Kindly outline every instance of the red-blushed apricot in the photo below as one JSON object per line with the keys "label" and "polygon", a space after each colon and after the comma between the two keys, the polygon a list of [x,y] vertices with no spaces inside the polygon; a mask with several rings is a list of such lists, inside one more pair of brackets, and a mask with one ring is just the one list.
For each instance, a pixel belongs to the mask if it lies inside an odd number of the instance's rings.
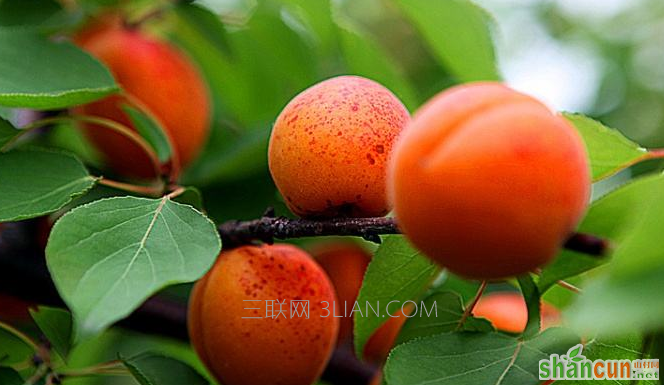
{"label": "red-blushed apricot", "polygon": [[[195,286],[191,296],[189,310],[189,333],[193,346],[203,362],[220,383],[227,385],[255,385],[270,384],[305,385],[312,384],[321,374],[333,350],[338,332],[339,320],[331,315],[332,304],[335,300],[334,289],[326,274],[307,253],[292,245],[246,246],[222,252],[213,268]],[[308,316],[303,313],[304,301],[308,301]]]}
{"label": "red-blushed apricot", "polygon": [[583,141],[570,124],[538,101],[498,83],[475,83],[452,88],[437,95],[419,110],[397,143],[389,167],[389,193],[400,228],[413,244],[436,262],[453,272],[468,278],[496,279],[525,273],[550,261],[575,227],[586,209],[590,191],[589,165]]}
{"label": "red-blushed apricot", "polygon": [[[122,107],[123,103],[135,106],[137,102],[150,111],[155,118],[159,120],[172,142],[181,166],[189,164],[196,156],[206,140],[211,116],[211,108],[207,88],[201,75],[195,66],[185,54],[168,43],[151,38],[140,31],[124,28],[117,17],[109,16],[79,33],[81,37],[75,40],[81,47],[106,64],[128,97],[114,95],[74,109],[75,114],[90,115],[109,119],[134,128]],[[139,147],[122,135],[99,126],[87,124],[85,133],[101,151],[112,168],[123,175],[142,177],[155,176],[149,159]]]}
{"label": "red-blushed apricot", "polygon": [[370,336],[364,347],[363,354],[364,358],[369,362],[378,363],[384,362],[392,349],[401,329],[408,318],[407,316],[412,312],[414,308],[412,304],[408,304],[398,310]]}
{"label": "red-blushed apricot", "polygon": [[[524,331],[528,319],[527,306],[523,297],[520,293],[512,292],[494,292],[486,295],[480,298],[473,311],[473,316],[484,318],[490,321],[495,328],[499,330],[514,333],[520,333]],[[540,310],[541,330],[560,324],[561,315],[559,310],[548,303],[542,302]]]}
{"label": "red-blushed apricot", "polygon": [[[337,243],[327,243],[318,245],[310,250],[314,257],[329,276],[334,287],[337,297],[337,301],[336,305],[337,313],[344,314],[349,314],[355,303],[361,287],[366,269],[371,258],[367,251],[358,245],[347,242],[341,242]],[[338,342],[341,342],[351,338],[353,329],[353,320],[351,316],[340,318],[340,327],[339,331]]]}
{"label": "red-blushed apricot", "polygon": [[397,97],[384,87],[376,82],[358,76],[339,76],[319,83],[302,92],[290,101],[277,118],[270,138],[268,154],[269,168],[276,185],[292,212],[303,217],[334,217],[338,216],[367,217],[385,215],[390,209],[386,195],[386,165],[395,140],[409,120],[409,113]]}

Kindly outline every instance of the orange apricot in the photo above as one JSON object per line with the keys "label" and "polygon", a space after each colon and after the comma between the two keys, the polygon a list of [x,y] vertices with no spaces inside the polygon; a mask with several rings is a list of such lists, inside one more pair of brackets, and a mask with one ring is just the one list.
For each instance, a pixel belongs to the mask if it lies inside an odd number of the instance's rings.
{"label": "orange apricot", "polygon": [[582,217],[589,199],[590,179],[587,155],[582,138],[567,121],[536,100],[498,83],[475,83],[452,88],[437,95],[419,110],[395,146],[389,169],[389,193],[400,228],[414,245],[439,264],[464,277],[482,279],[496,279],[525,273],[551,260]]}
{"label": "orange apricot", "polygon": [[369,362],[378,363],[384,362],[393,347],[401,329],[408,318],[407,316],[412,312],[414,308],[412,304],[408,304],[398,310],[369,337],[364,347],[363,354],[364,358]]}
{"label": "orange apricot", "polygon": [[[213,268],[195,286],[190,299],[188,328],[192,344],[203,362],[220,383],[227,385],[258,385],[269,384],[308,385],[313,383],[321,374],[331,354],[337,337],[339,322],[330,312],[335,296],[333,287],[325,273],[308,254],[295,246],[282,244],[270,246],[246,246],[222,252]],[[297,306],[293,301],[308,301],[308,317],[302,312],[304,302]]]}
{"label": "orange apricot", "polygon": [[[126,95],[113,95],[103,99],[74,109],[75,114],[96,116],[113,120],[135,129],[121,106],[127,104],[147,109],[162,125],[172,144],[182,167],[189,164],[197,155],[206,140],[211,116],[211,108],[207,88],[199,71],[184,53],[168,43],[151,38],[139,31],[125,28],[116,16],[109,16],[83,30],[75,41],[88,52],[107,65]],[[149,159],[138,146],[120,134],[96,125],[86,124],[86,134],[101,151],[111,168],[123,175],[147,178],[155,175]]]}
{"label": "orange apricot", "polygon": [[[337,296],[337,301],[336,305],[337,313],[348,314],[353,307],[361,288],[365,272],[371,257],[362,247],[352,243],[329,243],[318,245],[312,249],[312,254],[328,275],[335,289]],[[351,338],[353,329],[353,320],[351,316],[340,318],[340,327],[339,331],[338,342],[341,342]]]}
{"label": "orange apricot", "polygon": [[[519,333],[523,332],[526,326],[528,317],[527,310],[527,306],[523,297],[520,293],[512,292],[494,292],[481,297],[473,310],[473,316],[488,319],[496,329],[513,333]],[[559,310],[548,303],[542,302],[540,310],[541,326],[541,330],[560,324],[561,315]]]}
{"label": "orange apricot", "polygon": [[302,92],[289,102],[277,118],[270,138],[268,154],[269,168],[276,185],[292,212],[303,217],[367,217],[385,215],[390,209],[386,195],[386,166],[395,140],[409,120],[409,113],[396,96],[383,86],[371,80],[355,76],[339,76],[319,83]]}

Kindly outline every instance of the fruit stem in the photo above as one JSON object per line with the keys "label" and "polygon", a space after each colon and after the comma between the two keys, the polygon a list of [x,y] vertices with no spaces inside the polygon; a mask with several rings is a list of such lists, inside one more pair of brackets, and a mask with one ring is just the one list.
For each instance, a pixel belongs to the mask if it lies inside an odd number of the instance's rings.
{"label": "fruit stem", "polygon": [[98,182],[99,184],[120,190],[153,197],[161,197],[163,190],[163,183],[159,186],[144,186],[121,182],[109,179],[105,177],[101,177]]}
{"label": "fruit stem", "polygon": [[480,285],[472,302],[467,306],[458,323],[456,329],[457,331],[462,329],[463,326],[468,317],[471,316],[474,309],[484,292],[487,286],[487,281],[482,281]]}

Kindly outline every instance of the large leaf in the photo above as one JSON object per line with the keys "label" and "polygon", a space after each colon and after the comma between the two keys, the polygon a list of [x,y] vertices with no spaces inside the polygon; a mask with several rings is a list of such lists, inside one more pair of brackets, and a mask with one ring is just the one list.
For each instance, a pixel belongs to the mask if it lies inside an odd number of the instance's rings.
{"label": "large leaf", "polygon": [[0,367],[24,362],[32,357],[35,352],[32,346],[18,336],[15,332],[16,330],[4,324],[0,323]]}
{"label": "large leaf", "polygon": [[525,341],[499,333],[447,333],[419,339],[397,346],[392,352],[385,367],[387,384],[412,385],[420,384],[455,385],[497,384],[506,385],[534,385],[542,383],[538,378],[538,360],[547,358],[552,353],[563,354],[579,340],[564,329],[552,328],[533,338]]}
{"label": "large leaf", "polygon": [[396,344],[403,343],[418,338],[454,331],[458,329],[466,331],[479,331],[488,332],[494,330],[489,321],[472,317],[468,317],[460,328],[460,323],[464,310],[463,304],[461,298],[458,294],[447,291],[433,293],[418,304],[417,312],[410,318],[406,322],[399,333]]}
{"label": "large leaf", "polygon": [[0,367],[0,384],[5,385],[24,385],[25,383],[21,377],[18,372],[11,368],[7,367]]}
{"label": "large leaf", "polygon": [[123,364],[126,366],[134,378],[142,385],[208,385],[209,383],[206,379],[193,368],[181,361],[160,354],[152,353],[144,353],[137,356],[126,359],[122,359]]}
{"label": "large leaf", "polygon": [[351,19],[344,15],[339,7],[333,8],[334,18],[337,25],[343,57],[352,73],[370,78],[382,84],[395,93],[411,111],[418,106],[414,90],[400,68],[395,65],[396,61],[391,57],[374,41],[356,25]]}
{"label": "large leaf", "polygon": [[[358,296],[357,301],[363,309],[367,303],[374,307],[378,302],[382,306],[387,306],[390,301],[394,301],[387,310],[388,314],[393,314],[400,309],[405,301],[414,299],[423,294],[425,290],[437,273],[438,268],[425,257],[412,247],[403,236],[386,236],[375,254],[367,269],[362,287]],[[381,317],[374,312],[368,312],[364,317],[354,317],[355,325],[354,333],[355,339],[355,348],[358,356],[362,356],[364,346],[372,333],[386,321],[385,314]]]}
{"label": "large leaf", "polygon": [[78,337],[90,336],[129,314],[151,295],[167,285],[194,281],[204,274],[213,263],[221,248],[219,236],[213,223],[192,207],[173,202],[166,197],[159,199],[147,199],[131,197],[117,197],[97,201],[75,208],[58,220],[52,230],[46,250],[47,264],[59,292],[74,314]]}
{"label": "large leaf", "polygon": [[30,313],[34,321],[55,350],[64,359],[66,359],[72,346],[72,337],[73,326],[71,314],[66,310],[44,306],[39,306],[37,310],[30,309]]}
{"label": "large leaf", "polygon": [[648,151],[625,137],[617,130],[604,126],[599,122],[585,116],[578,114],[563,114],[577,129],[582,136],[587,147],[591,168],[593,181],[597,181],[610,176],[625,168],[630,166],[639,161],[649,157]]}
{"label": "large leaf", "polygon": [[631,330],[657,330],[661,328],[664,317],[664,298],[661,294],[664,290],[664,249],[657,246],[661,241],[661,230],[664,226],[664,202],[661,198],[664,194],[664,176],[659,176],[642,180],[640,186],[649,186],[648,191],[642,191],[640,205],[634,210],[638,215],[615,250],[612,262],[607,272],[588,283],[584,290],[584,294],[572,305],[567,313],[571,325],[584,332],[596,331],[609,335]]}
{"label": "large leaf", "polygon": [[[617,243],[628,233],[633,229],[633,223],[638,219],[638,215],[649,203],[654,190],[664,177],[657,175],[638,179],[614,191],[594,202],[579,228],[580,231],[606,238]],[[538,285],[540,291],[544,292],[559,280],[563,280],[578,275],[605,263],[610,259],[590,256],[564,249],[559,256],[549,265],[543,269]],[[620,220],[607,220],[607,218],[617,218]]]}
{"label": "large leaf", "polygon": [[72,24],[80,19],[81,13],[76,10],[71,9],[67,11],[55,0],[4,0],[0,2],[0,27],[9,28],[13,27],[20,28],[35,28],[47,31],[65,27]]}
{"label": "large leaf", "polygon": [[8,143],[16,136],[17,136],[20,131],[13,127],[11,123],[4,119],[0,118],[0,150]]}
{"label": "large leaf", "polygon": [[70,43],[52,41],[35,33],[20,30],[12,31],[0,29],[0,101],[0,105],[38,109],[50,109],[63,108],[92,101],[119,90],[108,70],[93,58]]}
{"label": "large leaf", "polygon": [[96,178],[90,176],[81,162],[73,156],[59,152],[40,150],[16,150],[0,155],[0,211],[0,222],[19,220],[35,217],[50,213],[63,207],[75,197],[84,193],[95,184]]}
{"label": "large leaf", "polygon": [[424,38],[428,43],[434,55],[461,81],[499,80],[500,76],[497,67],[490,27],[492,19],[483,9],[468,0],[449,0],[441,1],[419,0],[394,0],[419,30]]}

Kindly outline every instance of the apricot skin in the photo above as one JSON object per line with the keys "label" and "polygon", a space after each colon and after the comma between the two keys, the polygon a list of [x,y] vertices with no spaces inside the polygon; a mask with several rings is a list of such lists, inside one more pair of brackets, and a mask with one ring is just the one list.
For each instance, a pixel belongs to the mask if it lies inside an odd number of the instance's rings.
{"label": "apricot skin", "polygon": [[[307,253],[291,245],[275,245],[271,246],[247,246],[222,252],[213,268],[195,286],[190,299],[189,316],[189,333],[193,346],[203,362],[220,383],[227,385],[265,385],[269,384],[308,385],[313,383],[321,374],[331,354],[338,332],[338,319],[328,315],[324,301],[328,301],[330,310],[335,297],[334,290],[326,274]],[[266,315],[266,303],[277,300],[286,300],[285,314],[273,319]],[[290,314],[291,300],[309,301],[309,318]],[[280,307],[276,304],[273,309],[278,313]],[[262,317],[254,319],[242,317]]]}
{"label": "apricot skin", "polygon": [[[128,30],[122,27],[117,18],[109,16],[81,32],[76,42],[108,67],[123,90],[137,100],[159,120],[173,144],[181,165],[186,166],[195,158],[207,138],[211,116],[211,108],[207,89],[202,77],[192,62],[179,50],[167,43],[153,39],[138,31]],[[103,154],[111,168],[120,174],[145,178],[155,176],[149,159],[139,147],[118,133],[93,125],[86,125],[86,134]],[[90,115],[111,119],[132,128],[131,122],[121,107],[125,103],[136,107],[131,100],[117,94],[74,109],[75,114]]]}
{"label": "apricot skin", "polygon": [[[490,321],[495,328],[499,330],[514,333],[520,333],[524,331],[528,319],[527,308],[525,301],[521,294],[514,292],[499,292],[487,294],[480,299],[473,310],[473,316],[484,318]],[[542,302],[540,315],[541,319],[541,330],[560,324],[561,315],[559,310],[548,303]]]}
{"label": "apricot skin", "polygon": [[371,217],[385,215],[390,209],[386,195],[386,165],[396,138],[409,120],[409,113],[400,101],[386,88],[370,80],[355,76],[340,76],[319,83],[302,92],[289,102],[277,118],[270,139],[268,154],[269,167],[276,185],[292,212],[303,217]]}
{"label": "apricot skin", "polygon": [[553,113],[538,101],[498,83],[476,83],[452,88],[436,96],[420,109],[396,145],[389,169],[389,193],[400,228],[412,243],[436,262],[454,272],[467,278],[496,279],[525,273],[550,261],[578,222],[585,210],[590,194],[589,166],[584,144],[575,129],[561,117]]}
{"label": "apricot skin", "polygon": [[[321,244],[312,249],[312,254],[329,276],[334,287],[337,297],[336,309],[338,314],[344,314],[349,313],[353,307],[359,293],[363,280],[366,269],[371,258],[369,254],[361,247],[352,243],[341,243]],[[352,317],[344,317],[340,319],[340,326],[338,338],[338,342],[346,341],[352,337],[353,325],[353,321]]]}

